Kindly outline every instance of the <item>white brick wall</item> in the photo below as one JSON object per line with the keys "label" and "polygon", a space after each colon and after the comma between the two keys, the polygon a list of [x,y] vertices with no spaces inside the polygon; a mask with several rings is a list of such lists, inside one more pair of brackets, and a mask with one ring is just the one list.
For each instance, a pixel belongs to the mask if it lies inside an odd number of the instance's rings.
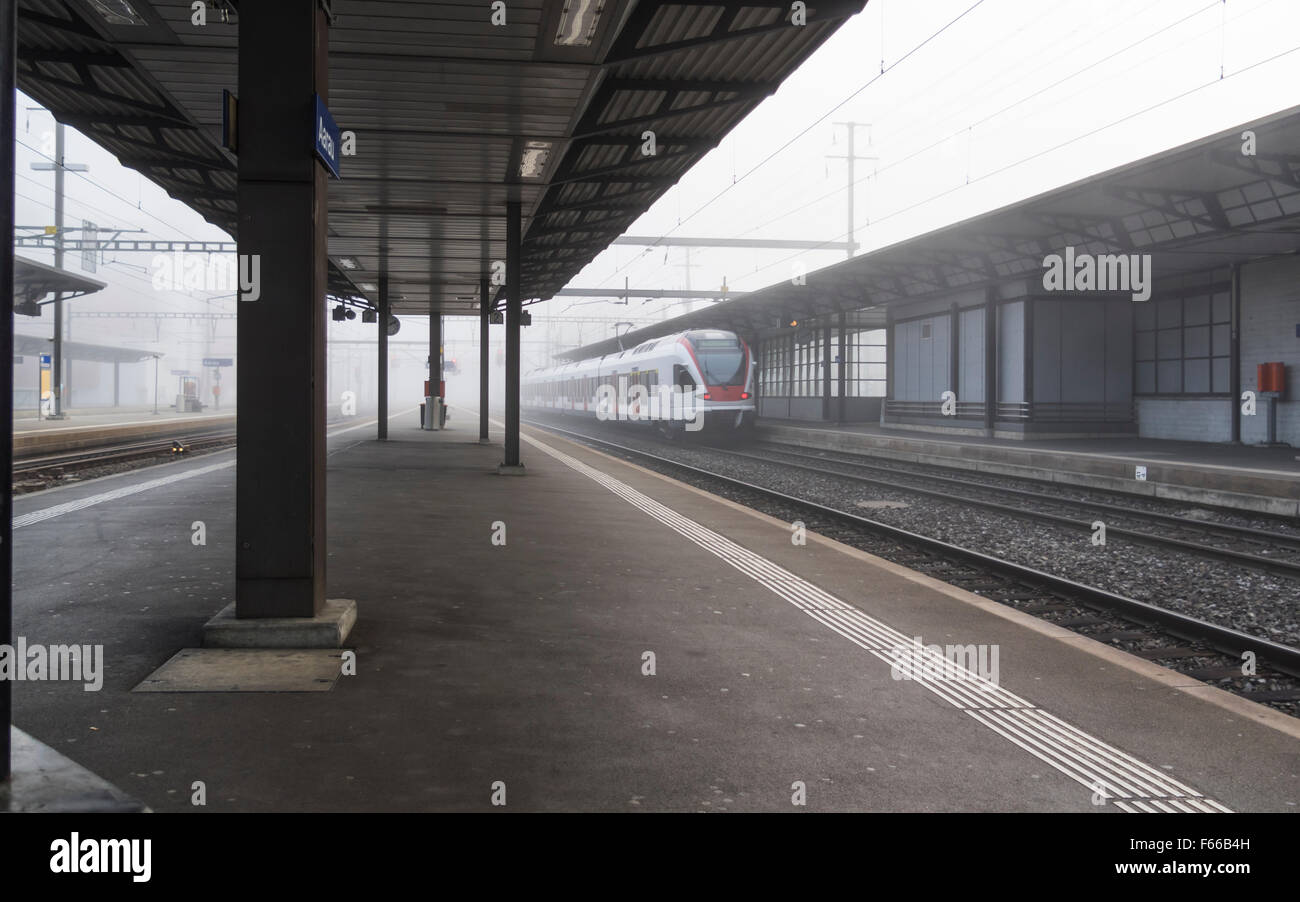
{"label": "white brick wall", "polygon": [[1139,398],[1136,402],[1140,437],[1197,441],[1226,442],[1231,440],[1230,411],[1227,400],[1211,399],[1194,399],[1184,400]]}

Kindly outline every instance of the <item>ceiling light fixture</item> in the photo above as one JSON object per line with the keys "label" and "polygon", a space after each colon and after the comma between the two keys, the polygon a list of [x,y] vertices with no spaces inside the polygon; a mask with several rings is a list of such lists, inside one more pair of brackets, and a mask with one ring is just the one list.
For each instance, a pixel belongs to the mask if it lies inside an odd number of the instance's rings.
{"label": "ceiling light fixture", "polygon": [[567,0],[562,11],[555,41],[558,46],[591,46],[596,29],[604,4],[604,0]]}
{"label": "ceiling light fixture", "polygon": [[127,0],[88,0],[90,6],[104,18],[109,25],[120,26],[138,26],[147,24],[145,20],[136,12]]}
{"label": "ceiling light fixture", "polygon": [[519,172],[519,176],[523,178],[539,178],[544,172],[552,146],[552,142],[536,141],[527,141],[522,151]]}

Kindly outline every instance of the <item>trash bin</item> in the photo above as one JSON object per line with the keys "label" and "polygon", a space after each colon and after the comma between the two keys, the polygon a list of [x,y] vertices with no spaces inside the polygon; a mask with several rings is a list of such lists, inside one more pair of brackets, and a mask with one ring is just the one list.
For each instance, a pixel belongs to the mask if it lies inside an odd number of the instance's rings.
{"label": "trash bin", "polygon": [[439,397],[426,397],[423,407],[426,412],[422,417],[422,428],[431,431],[441,429],[445,421],[445,410]]}

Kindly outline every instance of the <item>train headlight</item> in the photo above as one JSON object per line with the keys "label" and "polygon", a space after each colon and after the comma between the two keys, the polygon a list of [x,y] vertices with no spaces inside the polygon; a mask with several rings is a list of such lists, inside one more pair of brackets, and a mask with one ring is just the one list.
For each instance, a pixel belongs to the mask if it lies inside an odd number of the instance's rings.
{"label": "train headlight", "polygon": [[750,398],[750,394],[747,392],[742,392],[741,395],[741,399],[743,400],[747,400]]}
{"label": "train headlight", "polygon": [[711,394],[706,392],[702,395],[702,399],[705,400],[711,400]]}

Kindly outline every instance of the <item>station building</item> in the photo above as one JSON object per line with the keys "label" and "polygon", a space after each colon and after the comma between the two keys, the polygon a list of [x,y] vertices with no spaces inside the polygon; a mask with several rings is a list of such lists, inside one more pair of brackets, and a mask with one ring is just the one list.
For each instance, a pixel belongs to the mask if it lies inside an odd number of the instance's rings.
{"label": "station building", "polygon": [[[667,331],[708,326],[735,330],[749,341],[759,363],[759,416],[771,420],[867,423],[920,431],[1014,439],[1120,437],[1259,444],[1273,441],[1300,446],[1300,256],[1300,109],[1292,109],[980,216],[623,337],[626,347]],[[618,351],[617,342],[606,341],[572,352],[579,357]],[[1281,364],[1281,384],[1257,381],[1263,364]]]}

